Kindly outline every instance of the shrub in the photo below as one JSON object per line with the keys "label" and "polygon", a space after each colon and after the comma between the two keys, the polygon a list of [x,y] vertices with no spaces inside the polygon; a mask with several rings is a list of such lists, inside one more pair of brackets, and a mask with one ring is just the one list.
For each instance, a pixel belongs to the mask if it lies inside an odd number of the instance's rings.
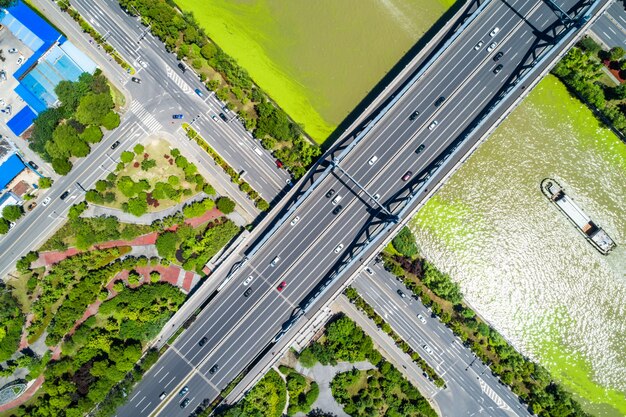
{"label": "shrub", "polygon": [[160,281],[161,277],[160,273],[157,271],[152,271],[150,274],[150,280],[152,283],[156,283]]}
{"label": "shrub", "polygon": [[53,182],[51,178],[47,177],[40,177],[38,181],[38,185],[40,189],[45,189],[50,188]]}
{"label": "shrub", "polygon": [[213,186],[207,183],[204,187],[203,190],[204,193],[211,196],[216,194],[216,192]]}
{"label": "shrub", "polygon": [[133,161],[135,155],[133,152],[127,151],[123,151],[120,156],[120,160],[124,163],[127,164]]}
{"label": "shrub", "polygon": [[141,168],[143,171],[147,171],[157,165],[156,160],[152,159],[144,159],[141,163]]}
{"label": "shrub", "polygon": [[418,250],[415,238],[413,234],[409,228],[405,226],[392,241],[392,244],[395,250],[407,257],[412,257],[416,255]]}
{"label": "shrub", "polygon": [[224,196],[217,199],[216,203],[218,210],[219,210],[224,214],[229,214],[233,212],[235,208],[235,202],[229,198]]}

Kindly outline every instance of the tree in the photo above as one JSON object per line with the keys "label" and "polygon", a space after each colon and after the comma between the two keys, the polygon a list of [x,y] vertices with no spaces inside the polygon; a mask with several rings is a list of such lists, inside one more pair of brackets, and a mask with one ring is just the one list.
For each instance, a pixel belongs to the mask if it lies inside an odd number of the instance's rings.
{"label": "tree", "polygon": [[83,132],[80,136],[85,142],[92,143],[96,143],[100,142],[103,136],[103,134],[99,126],[88,126]]}
{"label": "tree", "polygon": [[216,203],[218,210],[219,210],[224,214],[229,214],[233,212],[235,208],[235,202],[229,198],[224,196],[217,199]]}
{"label": "tree", "polygon": [[114,106],[112,98],[109,93],[96,94],[90,93],[81,98],[80,102],[76,110],[75,116],[78,121],[85,125],[101,125],[104,118]]}
{"label": "tree", "polygon": [[200,52],[203,57],[207,60],[211,59],[215,54],[217,51],[217,47],[212,43],[208,42],[201,48]]}
{"label": "tree", "polygon": [[178,246],[179,241],[179,237],[176,232],[167,231],[159,235],[156,241],[156,247],[159,255],[163,258],[169,259],[173,259]]}
{"label": "tree", "polygon": [[108,130],[112,130],[119,126],[120,122],[120,117],[116,112],[112,111],[109,111],[104,117],[101,122],[101,124],[104,128]]}
{"label": "tree", "polygon": [[8,8],[10,7],[18,1],[16,0],[0,0],[0,8]]}
{"label": "tree", "polygon": [[161,277],[160,273],[157,271],[153,271],[151,272],[150,273],[150,280],[152,283],[156,283],[160,281]]}
{"label": "tree", "polygon": [[622,59],[626,53],[626,51],[621,47],[618,46],[611,48],[609,52],[609,59],[612,61],[618,61]]}
{"label": "tree", "polygon": [[8,205],[3,208],[2,212],[2,216],[7,220],[10,222],[16,221],[18,219],[22,216],[24,212],[22,207],[17,205]]}
{"label": "tree", "polygon": [[120,160],[124,163],[127,164],[133,161],[135,155],[133,152],[127,151],[123,151],[120,156]]}
{"label": "tree", "polygon": [[72,164],[68,159],[64,158],[56,158],[52,160],[52,168],[57,174],[62,175],[67,175],[72,169]]}
{"label": "tree", "polygon": [[405,226],[392,241],[393,248],[404,256],[409,257],[414,257],[417,253],[417,248],[416,241],[414,236],[409,228]]}
{"label": "tree", "polygon": [[38,181],[38,185],[40,189],[45,189],[50,188],[53,182],[51,178],[47,177],[40,177]]}
{"label": "tree", "polygon": [[136,144],[133,149],[135,153],[135,154],[140,155],[144,153],[145,147],[141,144]]}
{"label": "tree", "polygon": [[2,217],[0,217],[0,234],[6,234],[10,230],[10,226],[9,221]]}
{"label": "tree", "polygon": [[152,159],[144,159],[141,163],[141,168],[143,171],[147,171],[156,166],[157,165],[156,160]]}
{"label": "tree", "polygon": [[129,199],[125,206],[125,211],[137,217],[139,217],[146,213],[148,208],[147,203],[147,195],[142,192],[137,197]]}

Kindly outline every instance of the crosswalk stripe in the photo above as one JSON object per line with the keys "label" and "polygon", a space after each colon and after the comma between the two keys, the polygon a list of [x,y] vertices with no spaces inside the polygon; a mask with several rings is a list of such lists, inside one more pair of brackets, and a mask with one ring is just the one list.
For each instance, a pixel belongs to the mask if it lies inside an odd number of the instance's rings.
{"label": "crosswalk stripe", "polygon": [[190,93],[192,90],[190,86],[174,71],[173,71],[171,67],[167,66],[166,71],[168,77],[174,81],[174,83],[182,89],[184,93]]}
{"label": "crosswalk stripe", "polygon": [[148,132],[152,133],[162,129],[161,123],[150,113],[137,101],[133,101],[131,104],[131,110],[137,117],[146,127]]}

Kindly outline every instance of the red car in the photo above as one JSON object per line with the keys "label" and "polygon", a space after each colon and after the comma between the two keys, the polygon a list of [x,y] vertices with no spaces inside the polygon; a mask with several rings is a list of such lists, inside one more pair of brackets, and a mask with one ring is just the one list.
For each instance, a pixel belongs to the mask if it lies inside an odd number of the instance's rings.
{"label": "red car", "polygon": [[280,293],[286,286],[286,282],[284,281],[282,282],[278,285],[277,289]]}
{"label": "red car", "polygon": [[275,161],[278,168],[282,168],[283,167],[283,163],[278,159],[275,160],[277,161]]}

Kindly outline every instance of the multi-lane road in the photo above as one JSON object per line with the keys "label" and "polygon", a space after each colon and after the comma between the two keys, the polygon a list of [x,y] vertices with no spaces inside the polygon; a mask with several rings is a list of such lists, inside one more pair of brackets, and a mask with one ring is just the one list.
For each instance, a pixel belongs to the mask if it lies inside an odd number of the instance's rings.
{"label": "multi-lane road", "polygon": [[[59,178],[50,190],[43,194],[52,200],[45,208],[41,203],[0,240],[0,277],[6,276],[14,267],[16,261],[27,252],[41,245],[50,234],[65,221],[64,216],[71,205],[81,200],[84,189],[89,189],[100,178],[113,171],[119,159],[119,154],[150,134],[162,132],[179,141],[172,146],[186,148],[189,159],[205,166],[214,166],[207,153],[194,148],[185,137],[179,123],[173,123],[172,114],[181,112],[187,116],[183,121],[189,122],[200,113],[193,126],[237,171],[246,170],[245,178],[267,201],[272,201],[288,188],[289,174],[277,168],[272,158],[237,120],[215,122],[210,116],[221,109],[221,103],[205,89],[202,98],[194,92],[195,88],[204,88],[198,79],[187,71],[186,75],[180,73],[175,56],[164,51],[162,43],[149,34],[138,44],[135,40],[144,29],[136,20],[122,12],[116,1],[85,2],[86,9],[80,11],[104,35],[108,33],[107,40],[115,45],[127,60],[134,63],[138,71],[136,76],[142,80],[141,84],[130,82],[130,75],[109,71],[114,83],[123,86],[128,96],[127,112],[123,115],[121,125],[93,147],[88,157],[77,160],[73,169],[67,176]],[[36,5],[54,22],[65,30],[74,42],[86,48],[96,48],[95,44],[88,44],[78,25],[54,4],[43,0],[35,0]],[[233,195],[252,220],[259,212],[249,200]],[[109,66],[96,51],[87,51],[105,69]],[[71,192],[71,197],[64,200],[57,198],[66,190]],[[116,150],[109,149],[114,141],[121,141]],[[235,195],[240,192],[234,187],[230,187]],[[81,2],[72,2],[79,8]],[[139,60],[147,66],[140,65]]]}
{"label": "multi-lane road", "polygon": [[[178,62],[175,55],[166,51],[161,41],[151,35],[136,17],[131,16],[123,11],[116,0],[74,0],[72,5],[138,72],[134,75],[142,80],[141,88],[132,89],[133,98],[141,112],[153,116],[160,124],[159,128],[167,130],[174,121],[171,115],[180,113],[184,115],[183,121],[188,123],[195,119],[193,126],[222,157],[238,171],[246,170],[245,178],[266,200],[271,201],[284,189],[290,177],[285,171],[277,168],[274,159],[245,129],[237,119],[225,122],[220,119],[216,121],[211,117],[220,113],[224,104],[215,97],[190,69],[183,73],[178,67]],[[203,93],[202,98],[194,92],[197,88]],[[176,129],[180,122],[173,123]]]}
{"label": "multi-lane road", "polygon": [[597,22],[593,25],[591,29],[600,40],[604,43],[606,47],[610,48],[619,46],[626,49],[626,9],[624,1],[620,0],[614,2],[603,15],[598,18]]}
{"label": "multi-lane road", "polygon": [[[380,211],[378,206],[344,174],[336,170],[323,179],[299,204],[297,209],[241,267],[225,289],[217,295],[189,329],[181,335],[130,395],[129,402],[118,411],[118,416],[147,416],[156,412],[167,416],[185,416],[205,398],[212,399],[266,347],[304,297],[347,256],[354,242],[360,238],[365,224]],[[534,42],[558,19],[544,1],[513,0],[509,1],[492,0],[484,9],[420,76],[341,162],[342,168],[372,195],[378,194],[378,201],[385,203],[408,186],[418,173],[431,165],[455,139],[462,135],[527,59],[527,55]],[[189,409],[181,409],[178,391],[185,385],[189,387]],[[560,5],[567,10],[576,3],[572,0],[563,0]],[[410,171],[414,176],[406,182],[401,179]],[[334,205],[331,200],[340,195],[342,200]],[[276,288],[283,282],[286,286],[281,292]],[[163,401],[159,397],[164,391],[167,396]],[[198,342],[206,337],[203,347]],[[325,197],[333,189],[332,198]],[[248,297],[243,293],[251,287]],[[423,143],[424,149],[416,152]],[[409,117],[416,111],[417,117]]]}
{"label": "multi-lane road", "polygon": [[[532,416],[514,394],[494,377],[489,368],[483,363],[436,317],[431,317],[431,312],[419,301],[414,300],[409,290],[380,264],[370,266],[371,274],[364,271],[357,276],[353,285],[367,303],[371,305],[402,338],[432,366],[445,381],[447,388],[436,393],[433,397],[444,417],[453,417],[461,415],[479,415],[493,417]],[[431,349],[432,353],[425,351],[424,345]],[[398,293],[399,291],[406,296],[402,298]],[[424,323],[419,319],[418,314],[422,316]]]}

